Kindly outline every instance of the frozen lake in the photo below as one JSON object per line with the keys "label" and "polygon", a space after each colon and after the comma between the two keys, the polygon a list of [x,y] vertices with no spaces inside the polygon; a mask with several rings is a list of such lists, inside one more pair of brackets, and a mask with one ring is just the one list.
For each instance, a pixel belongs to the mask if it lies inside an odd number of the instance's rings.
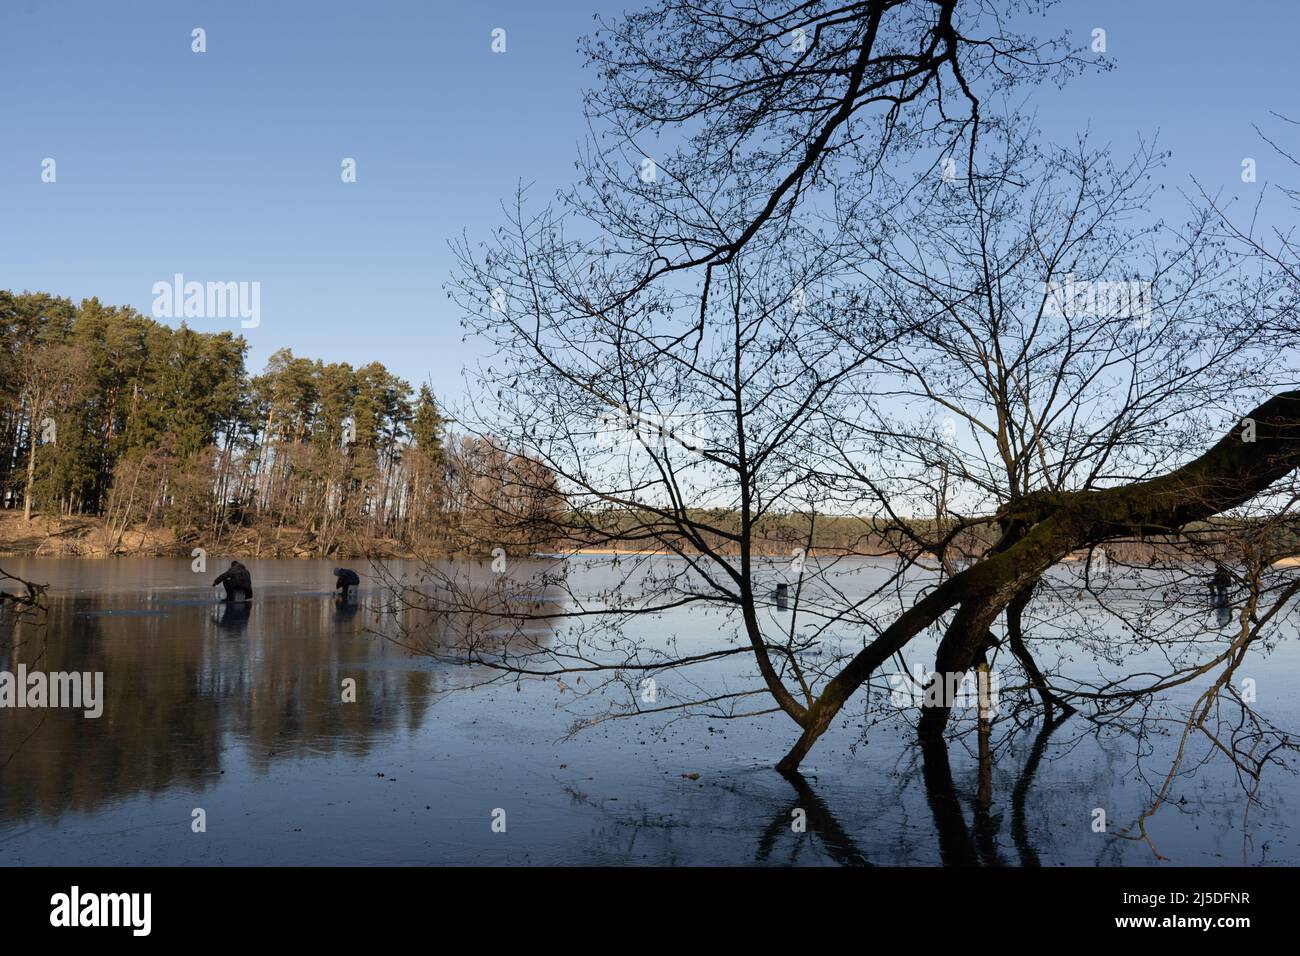
{"label": "frozen lake", "polygon": [[[909,721],[864,729],[863,700],[854,699],[805,762],[801,779],[787,780],[771,768],[797,736],[783,713],[740,720],[656,716],[608,721],[570,737],[575,695],[555,680],[447,691],[476,680],[475,670],[441,664],[389,641],[390,625],[374,608],[384,595],[369,564],[353,562],[364,579],[356,605],[341,608],[332,597],[331,561],[249,561],[257,594],[250,607],[219,605],[209,585],[219,562],[197,575],[186,560],[7,560],[0,562],[10,572],[51,586],[48,629],[24,625],[0,651],[0,670],[103,672],[104,712],[97,720],[71,710],[0,709],[0,866],[141,864],[416,865],[461,864],[929,864],[978,861],[1014,865],[1145,865],[1156,862],[1146,845],[1118,838],[1112,830],[1133,823],[1165,769],[1176,735],[1149,738],[1139,767],[1133,739],[1073,719],[1044,739],[1029,729],[998,752],[988,810],[977,807],[978,769],[970,738],[950,747],[950,783],[924,773]],[[1283,768],[1269,771],[1243,833],[1245,799],[1229,764],[1198,761],[1148,827],[1171,865],[1300,864],[1299,782]],[[1295,685],[1300,659],[1293,633],[1248,668],[1259,685],[1259,709],[1285,728],[1300,727]],[[645,640],[676,638],[683,651],[734,626],[723,614],[683,608],[642,622]],[[756,687],[753,659],[738,654],[693,675],[705,689]],[[593,559],[570,571],[597,591],[620,574],[609,559]],[[1094,809],[1105,808],[1112,832],[1093,832]],[[356,681],[356,702],[344,702],[339,688],[346,678]],[[856,573],[865,581],[884,572],[865,559]],[[806,813],[807,833],[790,826],[796,808]],[[394,573],[416,575],[417,567],[390,561]],[[506,832],[493,832],[494,812],[504,811]],[[207,830],[194,832],[197,809]]]}

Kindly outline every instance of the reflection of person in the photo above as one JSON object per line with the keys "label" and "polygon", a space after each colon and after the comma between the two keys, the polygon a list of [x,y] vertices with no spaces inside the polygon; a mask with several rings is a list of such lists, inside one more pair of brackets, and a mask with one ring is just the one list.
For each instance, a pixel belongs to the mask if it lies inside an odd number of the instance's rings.
{"label": "reflection of person", "polygon": [[214,587],[220,584],[224,585],[226,592],[226,601],[251,601],[253,595],[250,572],[240,561],[232,561],[230,568],[213,582]]}
{"label": "reflection of person", "polygon": [[223,602],[216,607],[213,618],[215,624],[221,629],[236,631],[243,631],[249,625],[251,602],[243,601]]}
{"label": "reflection of person", "polygon": [[351,588],[359,586],[360,580],[356,572],[347,568],[335,568],[334,573],[336,577],[335,589],[341,591],[340,600],[346,603],[349,598],[349,592]]}

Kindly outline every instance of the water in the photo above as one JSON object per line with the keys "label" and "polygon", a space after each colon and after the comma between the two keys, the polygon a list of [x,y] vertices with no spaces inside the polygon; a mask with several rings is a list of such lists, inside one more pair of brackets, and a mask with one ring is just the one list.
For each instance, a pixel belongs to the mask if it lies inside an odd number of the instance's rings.
{"label": "water", "polygon": [[[185,560],[8,560],[0,562],[7,571],[52,585],[48,629],[25,627],[0,652],[0,670],[103,671],[106,702],[97,721],[68,710],[0,709],[0,866],[143,864],[657,864],[928,864],[970,861],[1015,865],[1114,865],[1159,863],[1146,845],[1116,837],[1115,828],[1133,823],[1166,766],[1171,739],[1157,737],[1139,766],[1130,737],[1091,734],[1077,718],[1045,738],[1022,733],[996,755],[989,809],[978,806],[979,772],[970,737],[925,771],[908,722],[866,729],[856,700],[808,757],[801,778],[787,779],[770,768],[797,736],[782,713],[741,720],[654,717],[612,720],[568,738],[565,733],[587,702],[556,681],[471,687],[487,674],[435,662],[394,642],[393,623],[375,609],[383,594],[370,566],[356,564],[364,580],[356,607],[338,608],[331,595],[333,561],[249,561],[257,593],[252,606],[224,606]],[[1228,765],[1219,759],[1181,780],[1148,829],[1170,864],[1300,863],[1297,777],[1284,769],[1270,771],[1244,829],[1245,800]],[[1250,671],[1260,685],[1260,708],[1283,726],[1300,727],[1300,712],[1289,691],[1300,666],[1293,636]],[[642,638],[700,643],[730,626],[724,617],[685,609],[644,621]],[[739,655],[707,668],[702,687],[754,688],[753,662]],[[623,572],[604,558],[574,569],[598,590]],[[1096,808],[1107,812],[1109,832],[1093,832]],[[356,681],[356,703],[342,702],[341,684]],[[390,571],[415,576],[419,568],[393,561]],[[493,832],[497,811],[504,811],[506,832]],[[207,831],[194,832],[195,810],[201,810]]]}

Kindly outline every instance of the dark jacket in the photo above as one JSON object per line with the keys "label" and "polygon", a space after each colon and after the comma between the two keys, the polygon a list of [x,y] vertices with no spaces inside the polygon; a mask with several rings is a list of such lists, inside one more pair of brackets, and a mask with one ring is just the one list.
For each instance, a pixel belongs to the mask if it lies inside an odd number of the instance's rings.
{"label": "dark jacket", "polygon": [[229,569],[214,580],[213,586],[224,584],[228,590],[241,590],[252,596],[251,576],[247,568],[236,560]]}

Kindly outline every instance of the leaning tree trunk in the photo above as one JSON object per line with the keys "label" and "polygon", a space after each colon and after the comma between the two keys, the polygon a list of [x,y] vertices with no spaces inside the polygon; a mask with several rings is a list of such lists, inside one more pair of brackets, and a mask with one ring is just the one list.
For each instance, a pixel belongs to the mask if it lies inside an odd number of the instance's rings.
{"label": "leaning tree trunk", "polygon": [[[1235,427],[1200,457],[1160,477],[1109,489],[1031,494],[997,515],[1004,527],[1017,529],[1014,543],[1001,542],[989,556],[943,582],[901,615],[830,680],[799,722],[804,733],[776,767],[784,772],[795,770],[853,693],[892,655],[954,608],[958,609],[942,640],[939,655],[940,671],[964,672],[971,665],[993,621],[1019,593],[1072,551],[1118,537],[1167,534],[1245,503],[1300,466],[1300,389],[1275,395],[1250,413]],[[922,716],[922,736],[941,734],[948,720],[948,707],[936,707]]]}

